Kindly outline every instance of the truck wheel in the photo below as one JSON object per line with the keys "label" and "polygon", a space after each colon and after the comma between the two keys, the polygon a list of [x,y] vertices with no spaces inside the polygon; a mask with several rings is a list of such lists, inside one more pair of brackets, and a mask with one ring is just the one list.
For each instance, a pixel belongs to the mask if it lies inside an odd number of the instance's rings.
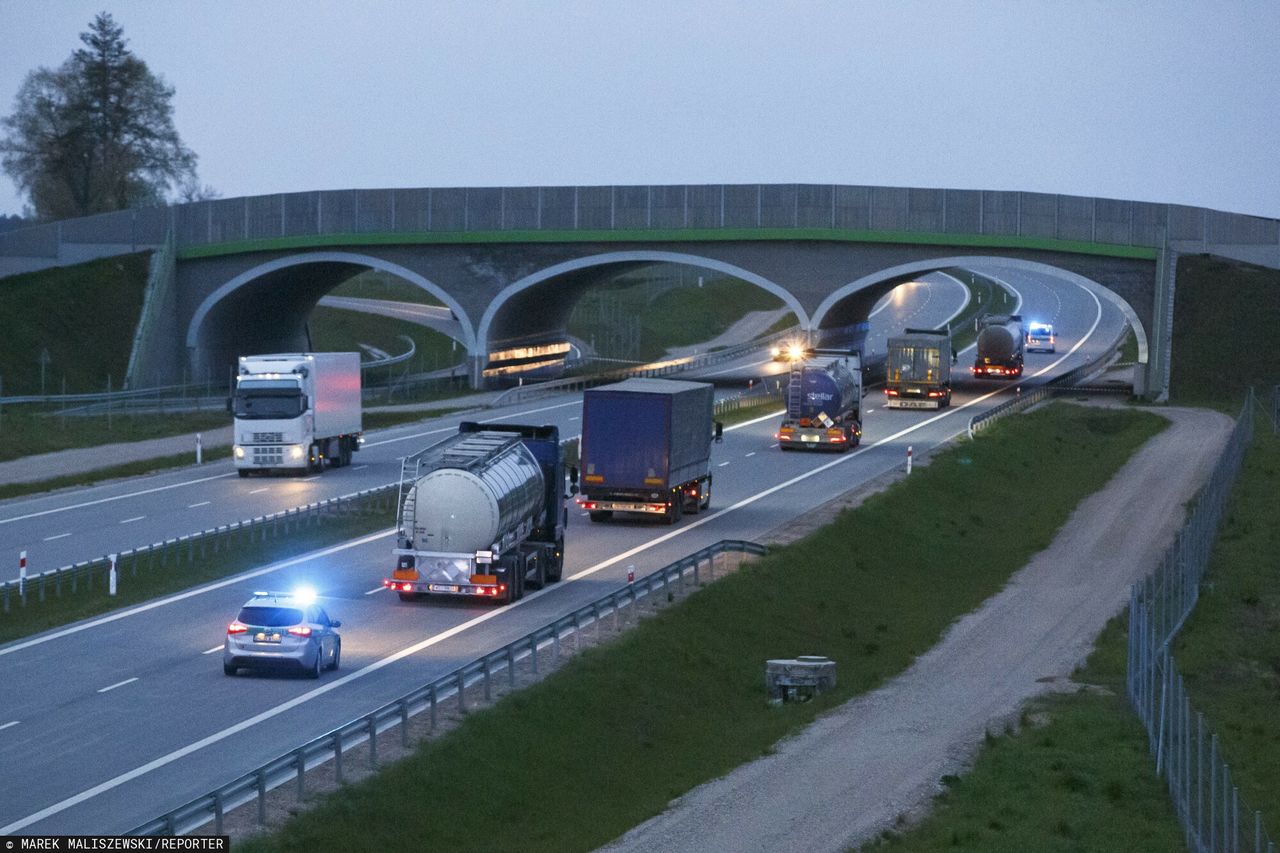
{"label": "truck wheel", "polygon": [[348,437],[340,440],[340,455],[343,466],[349,466],[352,461],[354,439]]}
{"label": "truck wheel", "polygon": [[237,471],[239,478],[247,478],[250,473],[248,469],[238,469]]}
{"label": "truck wheel", "polygon": [[682,517],[682,500],[678,498],[671,505],[669,509],[663,518],[666,524],[673,525],[677,523]]}
{"label": "truck wheel", "polygon": [[322,471],[323,467],[323,461],[320,457],[318,445],[312,444],[308,450],[308,459],[306,469],[306,473],[318,473]]}
{"label": "truck wheel", "polygon": [[604,510],[594,510],[589,513],[590,520],[593,522],[600,522],[608,520],[612,517],[612,511]]}

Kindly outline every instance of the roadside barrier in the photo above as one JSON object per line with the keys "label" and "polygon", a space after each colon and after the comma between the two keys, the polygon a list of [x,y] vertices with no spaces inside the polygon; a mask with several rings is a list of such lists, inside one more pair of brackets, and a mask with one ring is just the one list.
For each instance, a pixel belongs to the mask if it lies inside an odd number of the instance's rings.
{"label": "roadside barrier", "polygon": [[342,725],[177,808],[133,829],[128,835],[179,835],[213,822],[213,833],[222,836],[224,815],[232,809],[256,800],[258,825],[266,825],[266,793],[282,785],[295,784],[298,802],[305,797],[305,772],[332,759],[337,783],[343,781],[343,756],[355,746],[368,742],[369,765],[376,768],[378,738],[398,724],[404,748],[410,745],[409,718],[429,712],[433,731],[442,705],[447,699],[458,713],[468,713],[466,689],[482,685],[486,702],[492,698],[493,681],[505,670],[508,687],[516,687],[516,663],[527,660],[535,677],[547,652],[558,661],[563,641],[580,637],[584,628],[610,618],[616,624],[625,608],[635,609],[645,598],[673,592],[672,587],[715,579],[717,556],[730,553],[764,555],[768,549],[757,543],[739,540],[722,540],[638,579],[632,580],[618,589],[440,677],[371,712]]}
{"label": "roadside barrier", "polygon": [[80,591],[93,592],[96,584],[104,591],[107,587],[113,562],[121,579],[158,568],[191,566],[198,560],[244,545],[276,539],[309,527],[316,527],[326,517],[377,512],[394,513],[398,483],[381,486],[177,537],[34,574],[27,573],[25,562],[19,579],[0,582],[0,615]]}
{"label": "roadside barrier", "polygon": [[1236,425],[1204,489],[1158,569],[1131,588],[1126,686],[1130,703],[1146,729],[1158,776],[1164,775],[1176,813],[1185,831],[1188,848],[1194,851],[1274,853],[1275,845],[1263,828],[1261,811],[1251,811],[1240,796],[1216,734],[1209,731],[1203,713],[1194,711],[1170,650],[1172,641],[1196,605],[1223,514],[1253,430],[1255,395],[1250,391]]}

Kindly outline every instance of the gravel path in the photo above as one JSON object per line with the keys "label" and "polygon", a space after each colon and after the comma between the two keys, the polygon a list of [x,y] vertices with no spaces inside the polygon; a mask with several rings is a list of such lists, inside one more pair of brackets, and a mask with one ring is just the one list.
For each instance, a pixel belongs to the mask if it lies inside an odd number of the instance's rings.
{"label": "gravel path", "polygon": [[1233,424],[1227,416],[1211,411],[1169,408],[1151,410],[1172,420],[1171,426],[1141,449],[1105,488],[1081,503],[1050,546],[1014,576],[1006,588],[952,626],[941,642],[892,682],[825,715],[800,734],[779,744],[778,751],[689,792],[663,812],[603,849],[610,851],[682,851],[713,853],[842,851],[892,826],[899,815],[917,816],[926,812],[944,774],[961,772],[975,755],[988,728],[1002,729],[1028,698],[1066,683],[1073,669],[1084,660],[1098,632],[1127,599],[1130,584],[1154,569],[1185,517],[1185,505],[1207,478]]}

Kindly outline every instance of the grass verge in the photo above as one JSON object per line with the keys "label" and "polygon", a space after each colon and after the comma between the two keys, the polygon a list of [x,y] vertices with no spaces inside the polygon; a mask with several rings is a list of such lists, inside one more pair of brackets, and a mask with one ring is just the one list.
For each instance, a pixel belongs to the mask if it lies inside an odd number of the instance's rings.
{"label": "grass verge", "polygon": [[969,850],[976,851],[1098,851],[1102,853],[1162,853],[1183,848],[1183,836],[1163,781],[1156,777],[1145,733],[1125,699],[1126,617],[1120,615],[1107,624],[1086,664],[1072,675],[1079,689],[1034,700],[1022,713],[1017,730],[990,734],[970,773],[942,778],[946,788],[935,800],[930,815],[910,830],[888,831],[866,848],[911,851]]}
{"label": "grass verge", "polygon": [[[670,799],[768,751],[779,738],[811,722],[817,715],[899,673],[935,642],[954,619],[978,606],[1046,544],[1081,499],[1101,487],[1139,445],[1164,427],[1162,418],[1139,411],[1099,411],[1057,403],[1035,412],[1001,421],[979,442],[965,442],[807,539],[782,548],[643,623],[612,645],[587,651],[544,681],[465,719],[460,727],[369,780],[348,787],[270,836],[240,845],[242,850],[299,850],[332,845],[361,850],[458,849],[553,851],[593,849],[663,809]],[[840,687],[810,703],[771,708],[765,701],[760,668],[766,658],[817,652],[840,662]],[[451,803],[459,791],[492,792],[503,819],[486,809],[452,809],[446,821],[422,802]],[[1017,539],[993,522],[1011,502],[1025,509]],[[866,548],[894,529],[900,548]],[[1055,482],[1047,492],[1035,484]]]}
{"label": "grass verge", "polygon": [[1232,780],[1251,807],[1260,810],[1273,839],[1280,830],[1280,727],[1276,723],[1280,694],[1280,576],[1275,558],[1280,551],[1280,441],[1268,417],[1259,417],[1252,444],[1247,451],[1214,548],[1198,604],[1174,642],[1174,656],[1185,679],[1193,707],[1205,714],[1206,726],[1219,734],[1222,753],[1231,766]]}
{"label": "grass verge", "polygon": [[47,590],[45,602],[31,602],[23,608],[14,601],[8,614],[0,612],[0,642],[6,642],[134,604],[142,603],[204,583],[342,542],[392,526],[392,513],[388,511],[326,517],[323,524],[305,526],[267,541],[243,542],[229,550],[225,546],[216,554],[207,548],[203,557],[197,545],[194,560],[188,560],[186,550],[177,557],[171,554],[163,566],[144,555],[135,575],[128,560],[119,569],[118,595],[112,598],[106,594],[106,585],[100,576],[90,592],[83,579],[78,581],[79,591],[71,594],[69,581],[64,581],[61,597]]}
{"label": "grass verge", "polygon": [[[354,310],[317,306],[311,313],[308,323],[313,347],[318,351],[358,351],[366,361],[370,357],[360,349],[360,344],[366,344],[380,349],[393,356],[405,353],[409,346],[400,336],[407,336],[415,342],[415,356],[407,362],[391,366],[386,370],[397,376],[407,371],[415,373],[452,367],[465,359],[465,349],[446,335],[429,327],[405,320]],[[364,379],[366,386],[384,378],[384,371],[378,370],[375,375],[365,370]]]}
{"label": "grass verge", "polygon": [[0,336],[0,379],[4,396],[42,394],[40,376],[44,376],[44,393],[62,393],[64,379],[67,393],[105,392],[109,381],[117,391],[123,384],[142,304],[149,267],[149,252],[143,252],[6,277],[0,283],[0,317],[4,318],[4,334]]}
{"label": "grass verge", "polygon": [[224,411],[187,412],[156,414],[103,415],[59,417],[56,413],[36,411],[26,407],[19,409],[8,407],[0,416],[0,462],[43,453],[121,442],[133,442],[231,426],[231,417]]}

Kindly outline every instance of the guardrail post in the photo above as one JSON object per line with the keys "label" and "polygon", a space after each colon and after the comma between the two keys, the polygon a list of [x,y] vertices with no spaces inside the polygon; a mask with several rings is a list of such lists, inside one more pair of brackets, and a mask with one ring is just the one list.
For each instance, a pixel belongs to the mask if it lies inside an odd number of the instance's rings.
{"label": "guardrail post", "polygon": [[264,769],[259,769],[256,774],[257,786],[257,821],[260,826],[265,826],[266,822],[266,810],[265,806],[266,788],[266,773]]}
{"label": "guardrail post", "polygon": [[369,765],[371,769],[376,769],[378,765],[377,750],[377,726],[375,717],[372,713],[369,717],[369,731],[368,735],[369,741]]}
{"label": "guardrail post", "polygon": [[465,677],[464,672],[460,669],[457,675],[457,686],[458,706],[460,713],[466,714],[467,710],[465,695]]}
{"label": "guardrail post", "polygon": [[[538,676],[538,653],[536,636],[530,635],[530,656],[533,675]],[[553,633],[555,633],[558,641],[558,629],[553,626]]]}
{"label": "guardrail post", "polygon": [[581,651],[581,628],[580,624],[579,613],[575,611],[572,617],[574,630],[573,634],[574,648],[574,653],[576,654]]}
{"label": "guardrail post", "polygon": [[342,732],[340,729],[333,734],[335,761],[335,775],[336,781],[339,785],[343,785],[343,770],[342,759],[343,753]]}
{"label": "guardrail post", "polygon": [[407,749],[410,745],[409,716],[409,708],[407,700],[400,701],[400,709],[402,741],[402,746]]}
{"label": "guardrail post", "polygon": [[214,835],[223,835],[223,826],[224,808],[222,796],[218,791],[213,794],[214,822]]}
{"label": "guardrail post", "polygon": [[295,753],[296,767],[296,800],[300,805],[303,801],[305,796],[305,753],[300,750]]}
{"label": "guardrail post", "polygon": [[434,734],[437,724],[437,707],[438,703],[437,692],[437,684],[433,683],[430,689],[430,714],[431,730]]}
{"label": "guardrail post", "polygon": [[553,656],[554,661],[558,664],[560,659],[560,633],[559,622],[552,624]]}
{"label": "guardrail post", "polygon": [[492,701],[491,688],[491,671],[489,658],[487,656],[483,659],[482,664],[484,683],[484,692],[485,702],[488,703]]}
{"label": "guardrail post", "polygon": [[509,676],[509,685],[513,690],[516,686],[515,665],[515,655],[513,645],[508,645],[506,650],[507,658],[507,665]]}

